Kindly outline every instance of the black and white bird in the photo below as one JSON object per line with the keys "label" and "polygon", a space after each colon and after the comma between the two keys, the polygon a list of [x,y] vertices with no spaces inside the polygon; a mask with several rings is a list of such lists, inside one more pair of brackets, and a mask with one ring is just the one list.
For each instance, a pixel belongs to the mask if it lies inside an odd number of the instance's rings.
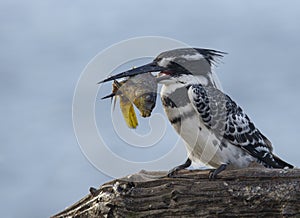
{"label": "black and white bird", "polygon": [[116,79],[149,72],[160,72],[157,76],[158,82],[162,84],[161,93],[161,98],[164,109],[167,116],[172,125],[185,142],[188,154],[188,158],[185,163],[174,168],[169,173],[169,177],[179,170],[189,167],[192,162],[200,162],[214,168],[208,177],[215,178],[218,173],[228,168],[234,169],[247,167],[254,162],[258,162],[269,168],[293,168],[293,166],[287,163],[272,153],[273,148],[271,142],[260,132],[242,109],[227,95],[221,91],[217,81],[214,76],[212,68],[218,59],[222,57],[226,53],[214,50],[195,48],[181,48],[164,52],[160,54],[150,63],[122,73],[110,77],[100,82],[105,82]]}

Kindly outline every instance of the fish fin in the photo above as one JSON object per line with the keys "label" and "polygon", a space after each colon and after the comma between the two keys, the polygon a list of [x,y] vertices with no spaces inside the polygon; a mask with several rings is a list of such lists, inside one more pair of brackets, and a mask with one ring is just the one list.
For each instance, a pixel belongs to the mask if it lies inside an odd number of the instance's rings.
{"label": "fish fin", "polygon": [[135,129],[138,125],[138,122],[135,111],[134,110],[133,104],[125,97],[124,96],[120,96],[120,106],[122,113],[124,119],[128,127],[131,128]]}
{"label": "fish fin", "polygon": [[116,95],[113,99],[113,110],[115,110],[116,103],[117,97]]}

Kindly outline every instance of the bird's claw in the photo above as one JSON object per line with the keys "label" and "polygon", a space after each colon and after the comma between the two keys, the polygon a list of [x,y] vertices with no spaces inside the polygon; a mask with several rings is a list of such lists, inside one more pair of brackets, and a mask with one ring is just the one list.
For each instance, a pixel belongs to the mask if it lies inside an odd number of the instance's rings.
{"label": "bird's claw", "polygon": [[178,170],[174,169],[173,169],[169,171],[167,175],[167,177],[171,178],[176,174]]}
{"label": "bird's claw", "polygon": [[215,171],[217,170],[214,169],[212,170],[210,170],[209,175],[209,180],[213,180],[217,178],[216,177]]}

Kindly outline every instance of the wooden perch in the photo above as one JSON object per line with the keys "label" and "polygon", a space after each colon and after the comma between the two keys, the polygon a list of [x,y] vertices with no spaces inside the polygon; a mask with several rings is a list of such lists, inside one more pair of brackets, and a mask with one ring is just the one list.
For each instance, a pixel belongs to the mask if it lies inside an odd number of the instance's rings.
{"label": "wooden perch", "polygon": [[145,171],[103,184],[98,190],[91,188],[91,193],[78,202],[53,217],[57,218],[68,217],[217,217],[215,216],[225,217],[300,217],[300,169],[286,170],[281,169],[251,168],[239,170],[227,170],[218,175],[217,179],[212,181],[208,180],[208,171],[193,170],[193,171],[184,170],[180,172],[172,178],[165,177],[166,172],[147,172]]}

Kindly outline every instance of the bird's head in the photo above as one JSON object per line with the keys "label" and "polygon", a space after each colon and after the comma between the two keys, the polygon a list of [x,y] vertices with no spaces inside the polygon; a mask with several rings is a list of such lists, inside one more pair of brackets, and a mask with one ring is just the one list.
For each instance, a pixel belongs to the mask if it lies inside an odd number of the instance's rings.
{"label": "bird's head", "polygon": [[215,63],[217,59],[222,57],[226,53],[219,51],[207,49],[193,48],[182,48],[166,51],[158,55],[151,63],[129,70],[110,77],[100,82],[100,83],[109,81],[125,77],[132,76],[149,72],[159,72],[157,79],[159,83],[165,84],[176,83],[187,83],[192,80],[198,77],[204,79],[208,83],[210,82],[211,66]]}

